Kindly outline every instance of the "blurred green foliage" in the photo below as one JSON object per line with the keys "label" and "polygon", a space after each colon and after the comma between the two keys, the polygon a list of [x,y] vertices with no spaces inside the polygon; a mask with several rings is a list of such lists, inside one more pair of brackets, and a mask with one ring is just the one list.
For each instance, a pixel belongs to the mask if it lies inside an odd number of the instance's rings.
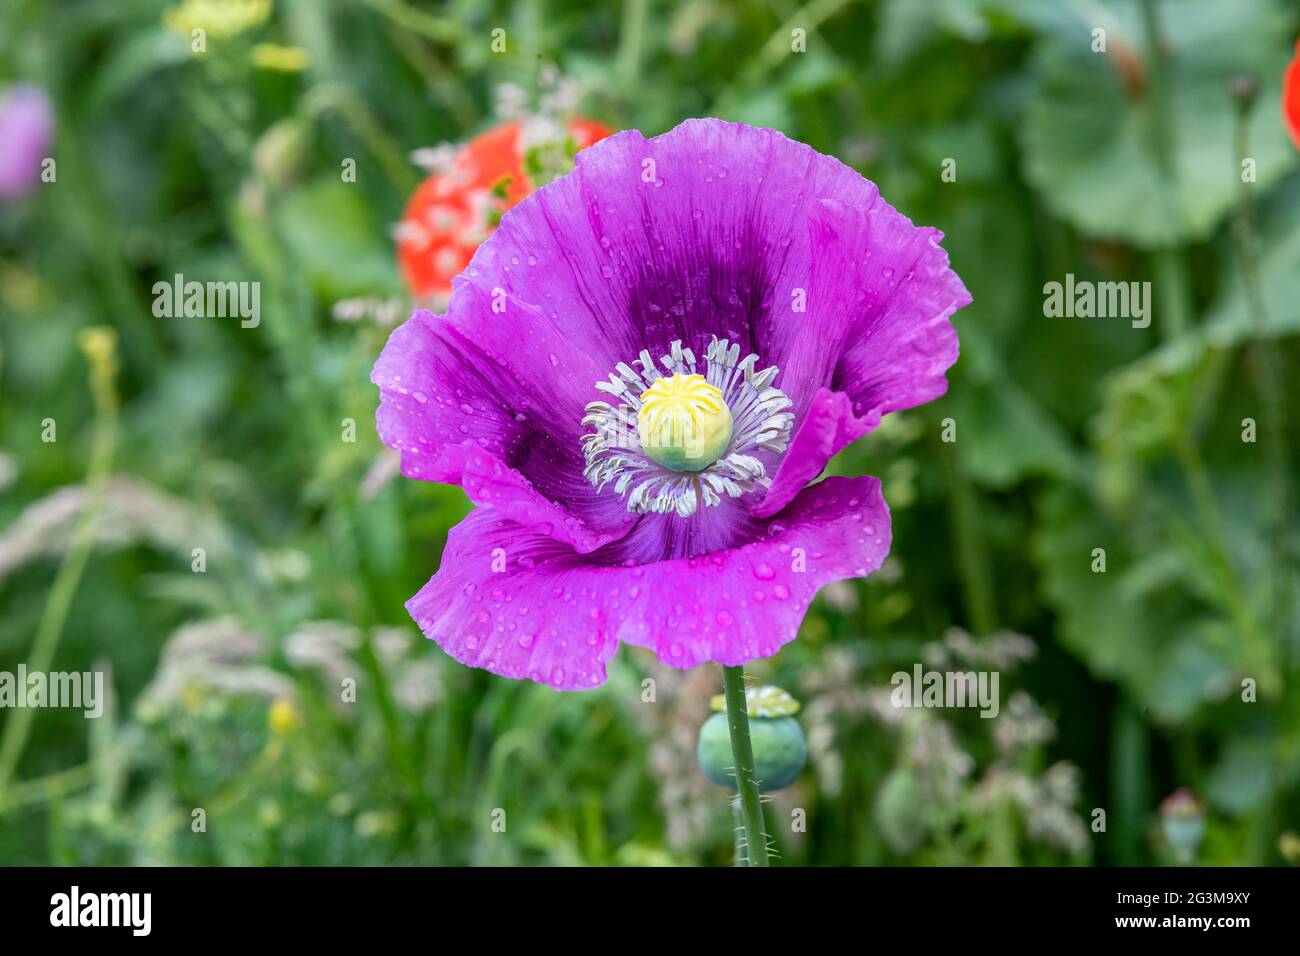
{"label": "blurred green foliage", "polygon": [[[895,521],[892,558],[872,579],[825,589],[794,645],[750,669],[800,697],[811,765],[767,810],[785,864],[1171,862],[1156,808],[1164,795],[1186,786],[1204,801],[1207,827],[1197,860],[1213,864],[1294,862],[1300,819],[1300,675],[1295,466],[1300,275],[1300,173],[1278,113],[1281,70],[1300,26],[1295,6],[1270,0],[695,0],[672,3],[277,0],[265,24],[209,39],[203,57],[163,21],[170,2],[7,2],[0,12],[0,80],[39,83],[55,100],[57,181],[0,211],[0,671],[27,659],[81,509],[96,413],[76,330],[106,323],[120,336],[118,435],[95,542],[56,650],[55,669],[108,668],[113,704],[97,722],[63,709],[38,712],[11,786],[0,783],[0,863],[727,864],[732,855],[729,798],[694,766],[695,736],[719,682],[713,667],[682,674],[623,648],[604,688],[569,696],[463,669],[418,637],[402,606],[434,571],[445,534],[467,511],[460,490],[382,477],[369,369],[389,330],[382,320],[332,318],[340,299],[402,297],[389,231],[420,174],[406,159],[413,148],[467,139],[493,123],[494,89],[511,82],[535,96],[547,64],[578,84],[584,115],[653,135],[698,114],[773,126],[857,167],[915,222],[937,225],[975,303],[956,317],[963,353],[943,400],[891,419],[832,466],[882,476]],[[1002,672],[1002,714],[890,711],[889,675],[916,662]],[[150,289],[177,274],[261,282],[262,321],[153,318]],[[1043,286],[1070,273],[1082,280],[1153,282],[1154,323],[1044,317]],[[267,42],[306,50],[305,71],[261,68]],[[1227,87],[1241,73],[1259,81],[1253,110],[1240,112]],[[489,50],[494,27],[507,29],[507,52]],[[805,31],[807,53],[790,52],[794,29]]]}

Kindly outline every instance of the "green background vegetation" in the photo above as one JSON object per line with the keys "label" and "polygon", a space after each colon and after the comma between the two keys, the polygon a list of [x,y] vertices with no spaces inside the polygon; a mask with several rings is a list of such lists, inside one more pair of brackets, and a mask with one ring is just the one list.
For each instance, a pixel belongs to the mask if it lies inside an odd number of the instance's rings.
{"label": "green background vegetation", "polygon": [[[857,167],[915,222],[937,225],[975,303],[956,317],[963,352],[944,399],[892,418],[832,466],[882,476],[894,517],[893,557],[873,578],[824,590],[795,643],[750,670],[800,698],[811,763],[767,808],[784,864],[1165,863],[1174,859],[1157,807],[1180,786],[1204,801],[1203,864],[1295,862],[1300,824],[1300,717],[1294,456],[1300,289],[1300,171],[1279,115],[1280,78],[1300,26],[1295,5],[1267,0],[811,0],[586,3],[277,0],[270,21],[196,56],[162,25],[165,2],[6,2],[0,11],[0,82],[37,82],[55,100],[57,180],[0,212],[0,671],[28,660],[43,619],[58,641],[53,669],[110,668],[113,706],[98,722],[68,711],[36,711],[8,785],[0,762],[0,863],[160,863],[727,864],[732,854],[728,797],[694,767],[694,737],[720,684],[716,667],[676,673],[625,647],[600,690],[567,695],[461,668],[416,634],[402,605],[433,573],[446,531],[467,512],[460,490],[397,479],[372,496],[361,485],[379,454],[369,370],[389,330],[378,320],[333,320],[337,300],[402,295],[389,230],[419,178],[408,152],[489,128],[495,88],[509,81],[535,94],[545,63],[580,84],[584,114],[652,135],[699,114],[773,126]],[[915,664],[1001,672],[1002,716],[982,721],[976,711],[890,712],[889,675]],[[261,326],[243,330],[236,319],[154,319],[150,287],[172,275],[261,282]],[[1043,283],[1075,279],[1153,282],[1153,323],[1044,317]],[[98,408],[78,329],[106,323],[118,332],[117,418]],[[101,501],[93,546],[60,628],[56,576],[73,580],[77,512]],[[257,41],[305,47],[310,63],[301,74],[255,69],[249,55]],[[1242,120],[1227,87],[1242,72],[1260,83],[1254,109]],[[495,26],[507,28],[508,53],[488,49]],[[357,680],[357,703],[339,703],[342,679]],[[789,52],[794,27],[807,30],[807,53]],[[342,158],[357,160],[357,182],[340,181]],[[1256,182],[1241,183],[1241,157],[1255,159]],[[1107,29],[1107,53],[1092,51],[1093,28]],[[206,573],[190,570],[194,547],[206,548]],[[43,419],[57,421],[57,442],[41,442]],[[343,419],[356,419],[356,442],[340,440]],[[956,422],[956,443],[940,441],[944,418]],[[93,464],[96,434],[112,463]]]}

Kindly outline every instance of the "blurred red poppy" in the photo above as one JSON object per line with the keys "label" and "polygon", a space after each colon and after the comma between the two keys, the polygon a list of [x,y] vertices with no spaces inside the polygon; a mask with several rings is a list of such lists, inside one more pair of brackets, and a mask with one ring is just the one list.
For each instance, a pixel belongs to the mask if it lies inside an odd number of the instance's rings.
{"label": "blurred red poppy", "polygon": [[1283,113],[1289,132],[1296,144],[1300,148],[1300,41],[1297,41],[1296,56],[1289,65],[1284,75],[1283,96]]}
{"label": "blurred red poppy", "polygon": [[[398,231],[398,260],[407,285],[416,297],[449,295],[452,278],[465,269],[478,246],[494,228],[501,215],[531,193],[534,187],[526,173],[521,124],[512,120],[483,133],[456,151],[448,170],[430,175],[411,196]],[[611,130],[594,121],[576,116],[567,124],[567,135],[580,150],[611,134]]]}

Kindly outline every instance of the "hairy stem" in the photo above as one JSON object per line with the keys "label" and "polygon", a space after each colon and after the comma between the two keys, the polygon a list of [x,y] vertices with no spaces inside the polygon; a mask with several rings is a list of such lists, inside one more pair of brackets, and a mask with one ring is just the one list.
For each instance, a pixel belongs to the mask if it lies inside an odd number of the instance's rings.
{"label": "hairy stem", "polygon": [[767,839],[762,811],[759,783],[756,777],[750,734],[743,666],[723,666],[723,679],[726,707],[748,866],[769,866]]}
{"label": "hairy stem", "polygon": [[[1264,338],[1269,318],[1261,280],[1251,181],[1239,174],[1238,198],[1233,215],[1232,232],[1237,252],[1248,309],[1258,337],[1248,346],[1247,360],[1254,372],[1254,385],[1263,409],[1263,439],[1267,444],[1268,477],[1270,489],[1269,533],[1271,586],[1271,630],[1274,636],[1282,678],[1285,682],[1293,662],[1292,648],[1286,632],[1291,606],[1291,556],[1287,543],[1291,507],[1290,472],[1286,439],[1287,421],[1278,348]],[[1239,164],[1249,153],[1249,121],[1253,100],[1251,96],[1239,98],[1234,133],[1235,158]]]}

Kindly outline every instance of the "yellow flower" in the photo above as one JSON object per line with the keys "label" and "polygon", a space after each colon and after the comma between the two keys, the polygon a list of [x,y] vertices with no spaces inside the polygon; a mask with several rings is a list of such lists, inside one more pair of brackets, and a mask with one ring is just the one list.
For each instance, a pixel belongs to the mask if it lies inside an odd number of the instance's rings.
{"label": "yellow flower", "polygon": [[118,368],[116,349],[116,332],[111,326],[92,326],[83,328],[78,332],[77,341],[78,345],[86,357],[91,369],[91,384],[98,402],[105,407],[116,407],[116,396],[114,381]]}
{"label": "yellow flower", "polygon": [[301,726],[301,718],[296,708],[292,702],[284,698],[278,698],[271,705],[268,715],[268,721],[272,731],[279,734],[289,733]]}
{"label": "yellow flower", "polygon": [[1280,836],[1278,843],[1279,852],[1286,862],[1292,864],[1300,863],[1300,836],[1290,830]]}
{"label": "yellow flower", "polygon": [[252,61],[256,67],[283,72],[300,72],[308,66],[308,54],[304,48],[270,43],[259,43],[252,48]]}
{"label": "yellow flower", "polygon": [[93,326],[80,329],[77,340],[79,346],[91,364],[98,367],[106,367],[115,369],[115,352],[116,334],[113,328],[108,326]]}
{"label": "yellow flower", "polygon": [[195,29],[203,29],[207,35],[218,37],[233,36],[265,23],[270,17],[273,0],[185,0],[181,4],[166,11],[163,17],[165,26],[173,32],[189,38]]}
{"label": "yellow flower", "polygon": [[23,313],[33,312],[40,306],[45,294],[45,289],[38,275],[16,266],[6,265],[0,273],[0,300],[15,311]]}

